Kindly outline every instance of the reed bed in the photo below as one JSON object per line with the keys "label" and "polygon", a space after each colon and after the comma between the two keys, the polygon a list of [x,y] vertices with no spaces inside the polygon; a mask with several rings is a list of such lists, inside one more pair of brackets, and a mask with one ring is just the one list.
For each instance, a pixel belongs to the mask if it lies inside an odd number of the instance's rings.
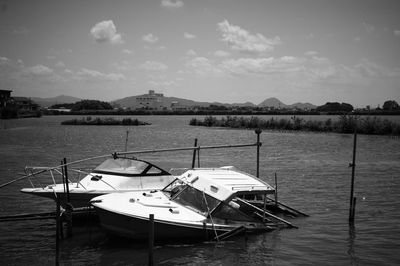
{"label": "reed bed", "polygon": [[80,119],[76,119],[68,120],[61,122],[61,125],[118,125],[129,126],[150,125],[150,123],[149,123],[137,120],[139,119],[126,118],[119,120],[112,118],[100,118],[98,117],[94,119],[90,116],[85,118]]}
{"label": "reed bed", "polygon": [[218,119],[212,116],[207,116],[202,120],[193,117],[188,124],[195,126],[217,127],[240,128],[254,129],[256,128],[274,130],[297,131],[327,132],[344,133],[353,133],[357,127],[357,133],[361,134],[378,135],[400,135],[400,125],[387,119],[382,119],[378,117],[372,117],[360,118],[359,116],[351,115],[340,115],[337,120],[334,121],[330,118],[324,121],[308,120],[294,116],[289,119],[281,118],[277,118],[263,119],[255,116],[249,117],[228,116]]}

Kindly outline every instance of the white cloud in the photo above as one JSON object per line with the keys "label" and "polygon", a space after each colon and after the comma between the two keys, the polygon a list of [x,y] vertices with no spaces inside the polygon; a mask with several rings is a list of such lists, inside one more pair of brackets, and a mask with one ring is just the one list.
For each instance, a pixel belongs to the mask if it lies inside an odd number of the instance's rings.
{"label": "white cloud", "polygon": [[196,35],[185,32],[184,34],[184,38],[187,39],[195,39],[196,37]]}
{"label": "white cloud", "polygon": [[60,61],[56,63],[55,66],[56,67],[64,68],[66,66],[64,62]]}
{"label": "white cloud", "polygon": [[36,65],[32,67],[28,67],[24,69],[25,74],[31,75],[44,76],[52,74],[54,72],[53,69],[50,68],[46,66],[42,65]]}
{"label": "white cloud", "polygon": [[308,51],[304,53],[306,56],[314,56],[318,55],[318,52],[314,51]]}
{"label": "white cloud", "polygon": [[112,20],[106,20],[108,21],[103,21],[98,23],[94,26],[91,28],[90,33],[94,39],[97,43],[104,43],[108,42],[114,44],[119,44],[123,43],[122,37],[120,33],[117,33],[116,27],[115,26]]}
{"label": "white cloud", "polygon": [[168,69],[168,66],[163,63],[154,61],[146,61],[146,62],[140,65],[140,68],[145,70],[152,71],[164,71]]}
{"label": "white cloud", "polygon": [[362,24],[366,32],[369,34],[373,32],[374,32],[375,28],[373,25],[363,22]]}
{"label": "white cloud", "polygon": [[222,68],[232,74],[249,75],[262,75],[278,73],[287,73],[291,72],[302,71],[303,69],[302,62],[303,64],[304,59],[286,56],[276,59],[272,57],[266,58],[246,58],[232,59],[226,60],[221,64]]}
{"label": "white cloud", "polygon": [[191,49],[187,51],[186,54],[188,56],[195,56],[198,54],[193,50]]}
{"label": "white cloud", "polygon": [[277,36],[273,38],[269,39],[259,33],[251,34],[247,31],[243,29],[238,26],[232,25],[226,20],[225,21],[218,23],[218,30],[222,35],[222,41],[230,45],[231,49],[241,52],[260,53],[271,52],[275,46],[280,44],[281,42],[280,38]]}
{"label": "white cloud", "polygon": [[97,80],[114,81],[118,81],[125,80],[125,76],[123,74],[115,73],[103,73],[96,70],[86,69],[88,68],[83,68],[78,72],[76,74],[76,79],[81,80]]}
{"label": "white cloud", "polygon": [[193,73],[200,76],[220,76],[224,75],[223,71],[222,71],[218,65],[217,65],[212,61],[205,57],[195,57],[186,62],[185,65],[188,71],[188,73]]}
{"label": "white cloud", "polygon": [[142,35],[142,40],[148,43],[152,43],[152,44],[157,42],[159,39],[159,38],[151,33],[148,34],[143,36]]}
{"label": "white cloud", "polygon": [[214,52],[214,56],[219,57],[226,57],[230,56],[230,53],[225,51],[219,50],[218,50]]}
{"label": "white cloud", "polygon": [[124,49],[123,51],[122,49],[122,53],[130,55],[131,54],[133,54],[133,51],[128,49]]}
{"label": "white cloud", "polygon": [[400,30],[394,30],[393,32],[395,36],[400,36]]}
{"label": "white cloud", "polygon": [[131,65],[130,62],[129,62],[125,60],[122,60],[124,61],[112,63],[111,66],[112,67],[119,71],[126,71],[130,69],[131,69]]}
{"label": "white cloud", "polygon": [[178,0],[163,0],[161,1],[161,5],[162,7],[171,8],[180,8],[184,6],[184,3],[182,1]]}

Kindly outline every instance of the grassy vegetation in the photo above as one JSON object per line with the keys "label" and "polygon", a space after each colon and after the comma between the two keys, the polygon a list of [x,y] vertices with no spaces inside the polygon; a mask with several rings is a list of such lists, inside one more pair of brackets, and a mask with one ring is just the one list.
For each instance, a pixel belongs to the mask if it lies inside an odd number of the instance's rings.
{"label": "grassy vegetation", "polygon": [[93,119],[89,116],[90,117],[83,118],[79,120],[78,119],[74,119],[61,122],[62,125],[128,125],[133,126],[146,125],[150,125],[150,124],[146,122],[140,121],[137,119],[125,118],[121,120],[117,120],[113,118],[98,118]]}
{"label": "grassy vegetation", "polygon": [[249,118],[232,116],[228,116],[224,118],[218,119],[212,116],[206,116],[203,121],[195,118],[190,119],[190,125],[198,126],[215,127],[244,128],[252,129],[256,128],[278,130],[308,131],[321,132],[353,133],[357,124],[357,133],[362,134],[389,135],[400,135],[400,125],[386,119],[382,119],[375,117],[360,118],[359,116],[347,115],[340,115],[337,121],[332,121],[332,119],[328,119],[324,121],[307,120],[294,116],[289,119],[282,119],[272,118],[268,120],[263,119],[253,116]]}

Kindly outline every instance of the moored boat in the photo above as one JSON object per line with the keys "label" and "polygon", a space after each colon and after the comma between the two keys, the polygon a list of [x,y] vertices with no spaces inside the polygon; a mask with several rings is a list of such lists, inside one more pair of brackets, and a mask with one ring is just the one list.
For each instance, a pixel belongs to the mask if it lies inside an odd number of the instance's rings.
{"label": "moored boat", "polygon": [[249,174],[237,170],[231,167],[221,168],[201,168],[188,170],[163,189],[159,191],[141,192],[131,192],[103,195],[92,199],[91,203],[95,208],[100,218],[101,225],[111,234],[136,239],[147,239],[150,215],[154,215],[154,235],[157,240],[192,239],[218,239],[227,235],[245,231],[249,233],[272,230],[277,228],[282,221],[289,223],[267,212],[262,210],[246,201],[246,198],[257,197],[264,197],[274,193],[274,188],[263,181]]}
{"label": "moored boat", "polygon": [[[88,173],[81,170],[73,169],[69,169],[70,172],[75,172],[84,177],[73,182],[68,178],[68,189],[65,182],[61,183],[56,183],[53,172],[61,174],[64,178],[66,176],[61,169],[53,168],[34,167],[33,170],[43,171],[50,174],[53,179],[53,184],[42,187],[35,187],[32,182],[32,188],[22,188],[21,192],[37,196],[50,198],[55,200],[58,194],[61,200],[61,204],[65,205],[67,198],[66,194],[68,193],[69,201],[74,208],[87,207],[91,199],[97,196],[110,193],[133,191],[148,191],[156,189],[161,189],[171,182],[174,178],[170,173],[155,165],[146,161],[133,158],[120,158],[116,157],[107,159],[94,169]],[[37,179],[39,177],[33,176]]]}

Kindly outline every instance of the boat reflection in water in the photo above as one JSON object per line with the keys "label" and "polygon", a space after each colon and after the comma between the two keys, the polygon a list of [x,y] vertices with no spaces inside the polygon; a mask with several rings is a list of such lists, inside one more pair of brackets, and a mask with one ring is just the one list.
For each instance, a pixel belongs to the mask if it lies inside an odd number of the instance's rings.
{"label": "boat reflection in water", "polygon": [[197,239],[222,239],[232,235],[245,232],[249,233],[270,231],[282,226],[286,226],[291,224],[250,203],[245,199],[260,197],[267,199],[266,195],[274,193],[274,188],[256,177],[237,170],[233,167],[223,167],[221,168],[201,168],[188,170],[178,177],[170,184],[160,191],[116,193],[100,196],[92,199],[91,203],[95,208],[99,216],[102,227],[112,234],[124,237],[143,240],[148,238],[149,219],[150,215],[154,214],[154,236],[156,240]]}

